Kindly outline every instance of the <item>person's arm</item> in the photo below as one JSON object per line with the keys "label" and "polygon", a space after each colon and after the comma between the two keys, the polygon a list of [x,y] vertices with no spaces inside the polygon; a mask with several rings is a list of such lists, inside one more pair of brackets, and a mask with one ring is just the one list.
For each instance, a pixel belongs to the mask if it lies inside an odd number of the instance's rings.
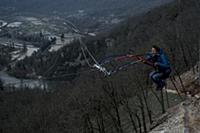
{"label": "person's arm", "polygon": [[143,63],[150,66],[155,67],[154,65],[155,64],[149,61],[143,61]]}
{"label": "person's arm", "polygon": [[148,53],[145,53],[143,61],[143,63],[150,66],[155,67],[154,65],[153,58],[154,58],[151,52],[146,52]]}

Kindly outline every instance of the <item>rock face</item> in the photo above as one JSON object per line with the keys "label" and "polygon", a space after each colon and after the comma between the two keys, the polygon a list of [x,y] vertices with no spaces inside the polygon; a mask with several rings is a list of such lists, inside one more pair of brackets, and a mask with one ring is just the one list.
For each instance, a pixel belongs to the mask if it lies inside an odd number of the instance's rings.
{"label": "rock face", "polygon": [[152,133],[200,133],[200,99],[192,98],[186,98],[186,101],[175,107],[170,109],[166,114],[163,114],[167,117],[162,117],[162,119],[158,120],[163,122],[160,124],[151,131],[149,132]]}

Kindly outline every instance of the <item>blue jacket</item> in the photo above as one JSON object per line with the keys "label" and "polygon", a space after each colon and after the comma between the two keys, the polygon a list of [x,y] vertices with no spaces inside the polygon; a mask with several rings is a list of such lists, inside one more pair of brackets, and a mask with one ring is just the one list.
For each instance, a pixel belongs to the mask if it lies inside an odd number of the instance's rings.
{"label": "blue jacket", "polygon": [[158,71],[163,72],[168,69],[170,68],[169,62],[168,61],[164,54],[163,50],[161,48],[159,52],[159,53],[154,56],[154,55],[151,54],[153,53],[146,53],[145,55],[145,59],[153,63],[156,63],[157,64],[156,69],[157,67]]}
{"label": "blue jacket", "polygon": [[159,54],[158,54],[156,59],[155,62],[157,65],[158,71],[163,72],[167,69],[171,68],[170,67],[169,63],[165,55],[164,54],[163,50],[161,49],[160,48]]}

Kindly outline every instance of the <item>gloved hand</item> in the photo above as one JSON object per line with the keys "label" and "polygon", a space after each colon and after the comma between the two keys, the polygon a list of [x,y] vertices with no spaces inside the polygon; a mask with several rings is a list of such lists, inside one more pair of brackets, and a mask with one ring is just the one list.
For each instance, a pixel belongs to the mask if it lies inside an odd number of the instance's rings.
{"label": "gloved hand", "polygon": [[158,64],[156,61],[154,64],[155,67],[159,65]]}

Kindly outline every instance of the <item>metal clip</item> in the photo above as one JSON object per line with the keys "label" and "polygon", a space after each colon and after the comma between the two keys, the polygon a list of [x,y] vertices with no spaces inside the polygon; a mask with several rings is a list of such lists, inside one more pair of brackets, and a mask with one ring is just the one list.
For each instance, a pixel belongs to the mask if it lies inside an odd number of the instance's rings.
{"label": "metal clip", "polygon": [[97,64],[94,64],[93,67],[97,68],[97,69],[105,74],[105,75],[110,76],[111,74],[111,72],[108,72],[105,67],[103,67]]}

